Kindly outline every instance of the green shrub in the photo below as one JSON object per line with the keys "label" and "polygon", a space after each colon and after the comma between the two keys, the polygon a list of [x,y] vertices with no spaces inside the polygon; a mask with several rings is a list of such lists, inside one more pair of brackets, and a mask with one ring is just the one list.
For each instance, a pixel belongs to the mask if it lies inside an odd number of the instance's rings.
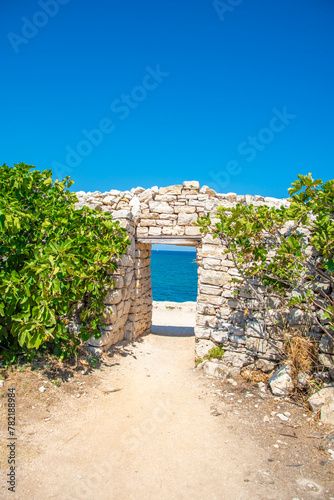
{"label": "green shrub", "polygon": [[211,349],[206,357],[208,359],[212,359],[216,358],[220,359],[224,354],[225,352],[223,348],[218,346],[215,347]]}
{"label": "green shrub", "polygon": [[[67,189],[74,183],[68,176],[61,182],[57,180],[53,183],[51,170],[37,171],[31,166],[21,163],[11,167],[4,165],[0,168],[0,344],[3,359],[17,359],[17,354],[24,354],[27,359],[33,357],[36,350],[46,348],[63,357],[74,352],[81,340],[86,340],[92,335],[99,337],[104,307],[103,301],[108,286],[112,286],[114,272],[117,268],[115,261],[125,251],[129,242],[125,231],[109,214],[101,213],[85,207],[75,211],[76,196]],[[67,324],[74,314],[80,325],[79,339],[68,331]]]}

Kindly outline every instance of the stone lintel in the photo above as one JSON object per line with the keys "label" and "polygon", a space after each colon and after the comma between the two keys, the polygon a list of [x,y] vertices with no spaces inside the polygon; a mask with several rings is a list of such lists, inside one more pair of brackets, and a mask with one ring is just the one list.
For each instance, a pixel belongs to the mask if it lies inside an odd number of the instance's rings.
{"label": "stone lintel", "polygon": [[159,236],[137,236],[135,240],[139,243],[152,244],[166,244],[182,246],[192,246],[196,247],[201,240],[201,236],[172,236],[163,235]]}

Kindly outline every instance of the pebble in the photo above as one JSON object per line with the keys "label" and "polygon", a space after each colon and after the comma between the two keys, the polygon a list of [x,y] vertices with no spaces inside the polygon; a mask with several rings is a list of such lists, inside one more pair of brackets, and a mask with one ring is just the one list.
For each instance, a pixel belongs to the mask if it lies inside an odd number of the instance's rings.
{"label": "pebble", "polygon": [[269,422],[270,420],[268,416],[266,414],[263,419],[264,422]]}
{"label": "pebble", "polygon": [[4,386],[4,380],[0,380],[0,387],[3,388]]}
{"label": "pebble", "polygon": [[278,448],[279,448],[279,445],[278,444],[274,444],[273,447]]}
{"label": "pebble", "polygon": [[278,414],[276,415],[280,420],[285,421],[289,420],[289,419],[286,415],[282,414]]}
{"label": "pebble", "polygon": [[39,392],[43,393],[44,391],[45,393],[45,388],[46,387],[42,386],[39,388]]}

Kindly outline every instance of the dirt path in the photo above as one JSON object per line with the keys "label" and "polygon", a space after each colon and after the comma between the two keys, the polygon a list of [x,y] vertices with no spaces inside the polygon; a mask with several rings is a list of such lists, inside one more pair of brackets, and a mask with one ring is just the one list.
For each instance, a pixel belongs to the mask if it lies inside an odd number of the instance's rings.
{"label": "dirt path", "polygon": [[200,377],[193,369],[194,336],[191,326],[194,320],[193,312],[170,310],[168,323],[176,328],[163,327],[164,317],[156,308],[153,332],[112,359],[112,366],[106,367],[98,374],[100,381],[84,390],[81,384],[79,395],[65,392],[60,400],[48,409],[42,402],[39,422],[26,422],[19,437],[22,443],[21,452],[18,456],[17,485],[16,493],[9,495],[5,488],[0,489],[0,497],[29,500],[62,499],[146,499],[285,499],[332,498],[322,490],[320,495],[313,487],[301,489],[298,473],[294,481],[285,483],[278,471],[268,474],[268,451],[255,432],[251,433],[241,432],[237,417],[223,419],[211,411],[215,396],[207,391],[208,382]]}

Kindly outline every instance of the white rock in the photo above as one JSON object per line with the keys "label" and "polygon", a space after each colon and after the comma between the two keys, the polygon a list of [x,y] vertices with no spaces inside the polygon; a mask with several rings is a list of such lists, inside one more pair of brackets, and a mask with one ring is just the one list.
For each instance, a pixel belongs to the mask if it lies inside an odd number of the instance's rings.
{"label": "white rock", "polygon": [[225,363],[230,364],[234,367],[240,369],[252,363],[254,359],[254,358],[246,353],[226,351],[222,359]]}
{"label": "white rock", "polygon": [[311,396],[308,400],[308,404],[311,410],[315,412],[319,411],[323,406],[325,404],[331,404],[334,400],[334,383],[333,385],[325,387]]}
{"label": "white rock", "polygon": [[205,194],[210,196],[214,196],[216,195],[216,191],[215,191],[211,188],[205,185],[200,189],[200,192],[201,194]]}
{"label": "white rock", "polygon": [[293,381],[291,375],[291,366],[285,363],[281,368],[274,373],[269,380],[269,384],[273,394],[277,396],[286,396],[291,393],[294,388]]}
{"label": "white rock", "polygon": [[321,365],[325,366],[325,367],[330,369],[334,369],[334,358],[332,355],[321,353],[319,353],[318,357],[318,361],[319,361]]}
{"label": "white rock", "polygon": [[115,197],[108,195],[105,198],[104,196],[103,203],[106,205],[112,205],[114,203]]}
{"label": "white rock", "polygon": [[333,354],[334,349],[333,348],[333,339],[327,336],[323,336],[319,345],[319,348],[321,352],[329,354]]}
{"label": "white rock", "polygon": [[304,372],[300,372],[298,375],[298,386],[300,389],[304,389],[307,385],[311,377],[308,373]]}
{"label": "white rock", "polygon": [[139,194],[139,198],[142,203],[144,203],[152,199],[152,190],[150,189],[148,189]]}
{"label": "white rock", "polygon": [[230,278],[229,277],[226,272],[222,272],[207,270],[202,270],[200,273],[200,280],[201,284],[205,284],[217,286],[221,286],[228,282]]}
{"label": "white rock", "polygon": [[268,373],[274,370],[276,366],[277,365],[273,362],[263,359],[258,359],[255,364],[256,368],[259,370],[263,371],[264,373]]}
{"label": "white rock", "polygon": [[258,387],[260,388],[261,392],[265,393],[266,391],[267,386],[266,384],[262,382],[258,382]]}
{"label": "white rock", "polygon": [[160,202],[150,201],[149,204],[150,210],[155,213],[162,213],[166,214],[169,213],[173,213],[173,208],[166,202]]}
{"label": "white rock", "polygon": [[231,326],[229,330],[230,333],[237,336],[244,336],[245,334],[245,330],[244,332],[243,328],[232,326]]}
{"label": "white rock", "polygon": [[[223,343],[227,342],[229,338],[229,334],[228,331],[218,330],[209,330],[209,335],[210,337],[210,332],[213,340],[218,343]],[[196,327],[195,329],[195,335],[196,333]]]}
{"label": "white rock", "polygon": [[[101,348],[91,346],[87,346],[87,348],[91,354],[98,358],[101,358],[103,356],[103,352]],[[70,378],[69,381],[71,381]]]}
{"label": "white rock", "polygon": [[104,300],[104,302],[106,305],[110,305],[117,304],[122,300],[122,290],[118,289],[109,289],[107,294]]}
{"label": "white rock", "polygon": [[334,401],[332,401],[324,404],[321,409],[321,418],[322,422],[329,424],[334,425]]}
{"label": "white rock", "polygon": [[128,210],[114,210],[112,213],[114,219],[116,220],[125,218],[128,219],[132,219],[133,217],[132,212]]}
{"label": "white rock", "polygon": [[305,323],[307,318],[305,312],[299,309],[291,309],[288,318],[288,320],[291,325],[299,325]]}
{"label": "white rock", "polygon": [[271,204],[278,206],[281,206],[283,203],[283,201],[279,199],[272,197],[265,197],[264,199],[266,203]]}
{"label": "white rock", "polygon": [[284,421],[288,421],[289,419],[286,415],[282,414],[276,414],[276,415],[280,420]]}
{"label": "white rock", "polygon": [[216,363],[208,361],[205,361],[198,366],[201,367],[204,371],[207,376],[215,377],[219,377],[221,374],[218,363]]}
{"label": "white rock", "polygon": [[208,355],[209,351],[216,346],[211,340],[199,340],[195,345],[195,349],[197,357],[202,358],[207,355]]}
{"label": "white rock", "polygon": [[246,336],[250,336],[262,338],[264,335],[263,328],[263,324],[261,323],[257,320],[251,320],[253,321],[248,321],[246,327],[245,332]]}
{"label": "white rock", "polygon": [[184,181],[183,184],[183,188],[186,189],[194,189],[198,190],[200,189],[200,185],[198,181]]}
{"label": "white rock", "polygon": [[159,194],[162,195],[181,195],[182,189],[182,185],[170,185],[172,186],[162,187],[159,190]]}
{"label": "white rock", "polygon": [[141,187],[136,187],[138,188],[133,188],[129,191],[134,194],[139,194],[145,191],[145,189]]}
{"label": "white rock", "polygon": [[140,205],[140,200],[138,196],[135,196],[130,200],[129,205],[130,206],[134,207],[132,206]]}
{"label": "white rock", "polygon": [[44,391],[45,393],[45,389],[46,390],[44,386],[42,386],[39,388],[39,392],[43,393]]}
{"label": "white rock", "polygon": [[197,214],[192,214],[180,213],[178,216],[178,224],[181,225],[191,225],[195,222],[196,222],[198,217]]}
{"label": "white rock", "polygon": [[211,329],[202,327],[200,326],[196,326],[194,330],[196,338],[205,339],[210,339]]}
{"label": "white rock", "polygon": [[254,203],[254,197],[251,195],[246,194],[245,197],[245,201],[247,205],[249,205],[253,203]]}

